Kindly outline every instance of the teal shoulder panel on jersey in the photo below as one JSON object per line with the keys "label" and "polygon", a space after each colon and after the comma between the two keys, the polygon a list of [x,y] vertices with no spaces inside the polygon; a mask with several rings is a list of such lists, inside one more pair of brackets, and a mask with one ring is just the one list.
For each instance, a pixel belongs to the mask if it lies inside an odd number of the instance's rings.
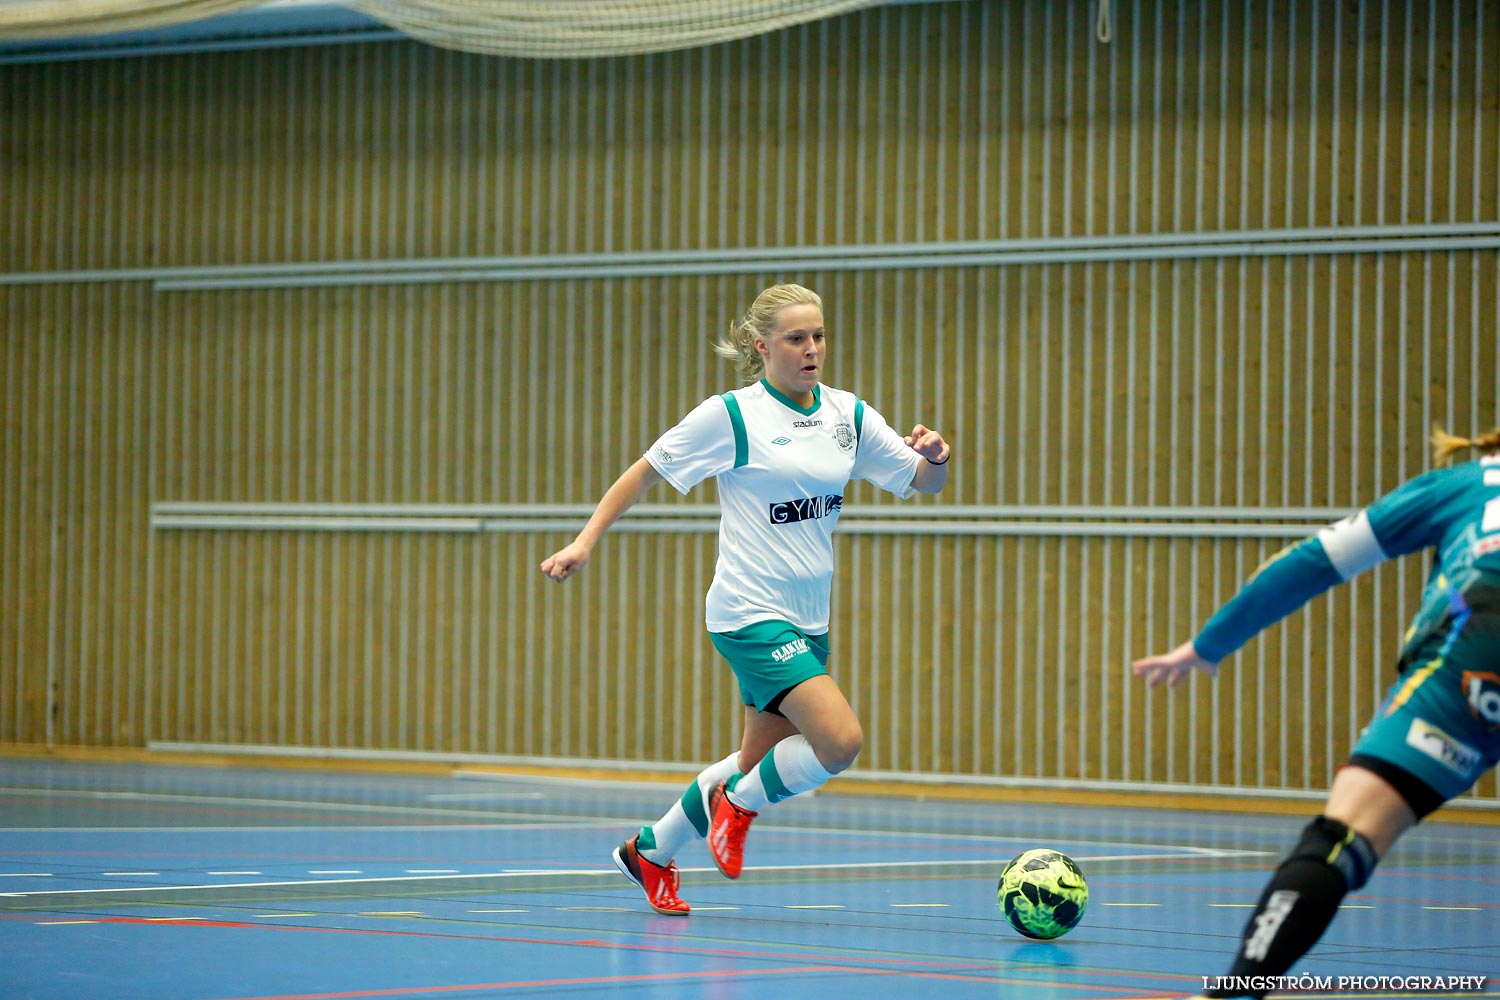
{"label": "teal shoulder panel on jersey", "polygon": [[1445,533],[1458,522],[1469,521],[1477,522],[1483,517],[1482,480],[1476,462],[1457,466],[1434,469],[1417,476],[1383,496],[1369,506],[1368,516],[1371,527],[1383,550],[1393,557],[1410,553],[1439,544]]}
{"label": "teal shoulder panel on jersey", "polygon": [[734,468],[744,467],[748,462],[748,440],[744,420],[737,398],[730,393],[723,393],[722,397],[732,425],[735,443],[735,451]]}
{"label": "teal shoulder panel on jersey", "polygon": [[854,410],[854,430],[856,441],[856,451],[859,445],[865,408],[865,402],[861,399],[856,399]]}

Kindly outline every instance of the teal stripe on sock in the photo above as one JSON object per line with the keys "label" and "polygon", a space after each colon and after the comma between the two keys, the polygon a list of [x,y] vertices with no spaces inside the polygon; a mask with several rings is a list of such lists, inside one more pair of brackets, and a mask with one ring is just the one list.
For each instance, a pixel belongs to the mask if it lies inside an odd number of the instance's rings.
{"label": "teal stripe on sock", "polygon": [[772,753],[767,753],[758,766],[762,784],[767,794],[768,802],[775,804],[795,794],[787,789],[774,765],[774,749]]}
{"label": "teal stripe on sock", "polygon": [[655,850],[656,844],[653,828],[649,826],[644,826],[639,833],[637,843],[637,851],[641,852]]}
{"label": "teal stripe on sock", "polygon": [[689,784],[681,799],[681,804],[685,813],[700,837],[707,837],[709,828],[709,822],[701,791],[696,780]]}

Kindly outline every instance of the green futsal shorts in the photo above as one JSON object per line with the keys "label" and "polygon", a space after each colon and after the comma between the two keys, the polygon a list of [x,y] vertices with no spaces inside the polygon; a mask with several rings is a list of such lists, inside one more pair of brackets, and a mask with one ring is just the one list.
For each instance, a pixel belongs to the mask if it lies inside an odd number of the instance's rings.
{"label": "green futsal shorts", "polygon": [[[1471,788],[1500,758],[1500,589],[1483,580],[1467,588],[1452,611],[1411,638],[1402,659],[1400,676],[1354,748],[1350,762],[1375,771],[1398,788],[1420,817]],[[1421,782],[1414,790],[1401,779],[1409,775]],[[1384,765],[1395,765],[1394,775]]]}
{"label": "green futsal shorts", "polygon": [[777,714],[781,696],[801,682],[828,673],[826,665],[829,657],[828,632],[811,636],[786,620],[775,619],[757,622],[732,632],[710,632],[715,649],[729,662],[739,682],[742,701],[745,705]]}

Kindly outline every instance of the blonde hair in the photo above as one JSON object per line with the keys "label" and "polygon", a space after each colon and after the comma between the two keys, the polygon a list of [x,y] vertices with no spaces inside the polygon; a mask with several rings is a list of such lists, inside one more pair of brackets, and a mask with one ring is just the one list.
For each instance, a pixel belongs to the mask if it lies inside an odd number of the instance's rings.
{"label": "blonde hair", "polygon": [[1494,428],[1484,434],[1472,439],[1459,437],[1448,433],[1442,428],[1434,426],[1430,441],[1434,447],[1434,456],[1436,461],[1441,461],[1465,449],[1475,449],[1485,453],[1500,451],[1500,427]]}
{"label": "blonde hair", "polygon": [[741,321],[732,325],[726,335],[715,341],[713,346],[716,353],[735,362],[737,371],[747,385],[761,377],[764,371],[764,360],[755,347],[756,338],[768,339],[775,327],[780,310],[791,305],[810,304],[822,309],[822,299],[815,293],[799,284],[776,284],[759,293]]}

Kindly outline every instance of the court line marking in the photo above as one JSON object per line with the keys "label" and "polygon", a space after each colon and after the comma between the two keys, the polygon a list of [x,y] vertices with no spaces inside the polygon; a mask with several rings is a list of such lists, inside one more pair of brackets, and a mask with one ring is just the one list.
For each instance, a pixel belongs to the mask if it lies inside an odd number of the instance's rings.
{"label": "court line marking", "polygon": [[[573,876],[578,877],[618,877],[618,872],[612,867],[607,869],[541,869],[470,873],[451,875],[421,875],[374,877],[351,879],[315,879],[267,882],[188,884],[157,886],[33,890],[18,892],[0,892],[0,898],[188,891],[219,889],[254,889],[315,886],[355,885],[420,881],[457,881],[478,879]],[[1006,863],[1008,858],[991,859],[879,862],[760,866],[746,866],[743,871],[768,873],[802,871],[848,870],[873,870],[897,868],[974,867],[996,868]],[[1075,856],[1076,861],[1156,860],[1178,860],[1203,857],[1195,851],[1187,854],[1163,854]],[[1273,852],[1234,851],[1223,852],[1222,856],[1257,856]],[[717,872],[712,866],[679,869],[691,873]]]}
{"label": "court line marking", "polygon": [[575,820],[579,817],[554,814],[537,814],[500,810],[473,810],[403,805],[378,805],[361,803],[327,802],[287,799],[196,795],[190,794],[105,791],[80,789],[31,789],[0,786],[0,794],[42,798],[80,798],[96,800],[112,800],[179,803],[227,808],[256,806],[299,809],[315,812],[342,812],[358,814],[396,815],[453,816],[524,818],[533,817],[552,821]]}
{"label": "court line marking", "polygon": [[557,829],[591,829],[612,830],[620,826],[639,825],[639,816],[632,820],[614,820],[560,821],[541,823],[473,823],[329,826],[320,824],[247,826],[144,826],[79,827],[0,827],[0,833],[17,834],[66,834],[89,833],[124,834],[201,833],[292,833],[407,832],[446,832],[527,831]]}

